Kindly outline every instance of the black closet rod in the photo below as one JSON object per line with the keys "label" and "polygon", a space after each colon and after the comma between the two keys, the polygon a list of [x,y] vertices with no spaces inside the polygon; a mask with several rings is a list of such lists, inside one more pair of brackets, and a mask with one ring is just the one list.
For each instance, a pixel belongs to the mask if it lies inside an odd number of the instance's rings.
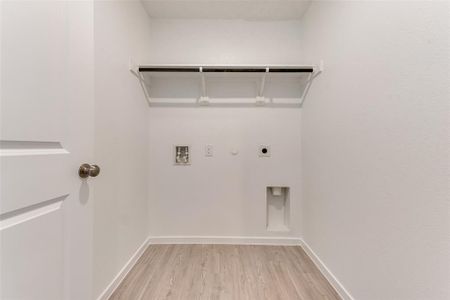
{"label": "black closet rod", "polygon": [[315,70],[314,69],[310,67],[305,67],[307,68],[269,68],[269,73],[298,73],[302,72],[307,73],[311,73]]}
{"label": "black closet rod", "polygon": [[139,67],[139,72],[200,72],[200,69],[196,67]]}
{"label": "black closet rod", "polygon": [[[202,67],[202,72],[206,72],[215,73],[213,72],[222,73],[226,72],[247,73],[262,73],[266,72],[266,68],[244,67]],[[200,72],[200,67],[139,67],[139,72]],[[307,67],[287,68],[279,67],[271,68],[269,67],[268,73],[311,73],[315,70],[311,67]]]}

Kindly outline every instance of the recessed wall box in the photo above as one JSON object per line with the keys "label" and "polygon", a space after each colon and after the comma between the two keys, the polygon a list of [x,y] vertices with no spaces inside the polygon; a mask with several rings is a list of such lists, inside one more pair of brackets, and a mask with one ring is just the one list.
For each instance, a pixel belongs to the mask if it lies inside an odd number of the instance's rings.
{"label": "recessed wall box", "polygon": [[267,231],[276,232],[286,232],[290,230],[289,226],[290,220],[290,187],[283,187],[273,186],[266,188],[266,194],[267,208],[266,221]]}
{"label": "recessed wall box", "polygon": [[190,157],[189,146],[185,145],[175,145],[174,148],[175,162],[174,160],[175,165],[189,165],[190,163]]}

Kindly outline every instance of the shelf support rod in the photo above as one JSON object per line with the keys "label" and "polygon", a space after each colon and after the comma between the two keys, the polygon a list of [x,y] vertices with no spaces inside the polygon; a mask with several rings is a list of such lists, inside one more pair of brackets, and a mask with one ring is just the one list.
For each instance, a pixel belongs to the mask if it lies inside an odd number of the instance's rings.
{"label": "shelf support rod", "polygon": [[269,68],[266,68],[265,72],[262,76],[261,81],[260,88],[258,96],[261,97],[263,97],[264,93],[266,79],[266,75],[269,71]]}
{"label": "shelf support rod", "polygon": [[320,74],[321,74],[324,68],[324,65],[322,59],[317,67],[314,67],[314,71],[311,73],[310,74],[308,78],[307,83],[300,99],[300,107],[302,107],[306,97],[308,93],[313,80]]}
{"label": "shelf support rod", "polygon": [[201,78],[201,90],[202,95],[201,96],[198,100],[198,104],[203,105],[209,105],[209,99],[207,95],[207,90],[205,74],[204,75],[203,68],[199,66],[199,70]]}
{"label": "shelf support rod", "polygon": [[307,81],[306,85],[303,91],[302,95],[300,99],[300,107],[302,106],[305,100],[305,98],[311,85],[313,77],[313,73],[310,73],[310,74]]}
{"label": "shelf support rod", "polygon": [[144,93],[146,99],[149,106],[151,106],[151,100],[149,92],[147,88],[146,83],[144,79],[142,74],[140,73],[138,73],[137,76],[142,89]]}
{"label": "shelf support rod", "polygon": [[202,93],[202,97],[207,97],[207,91],[205,75],[203,71],[202,67],[200,67],[201,79]]}
{"label": "shelf support rod", "polygon": [[256,100],[256,105],[264,105],[265,103],[264,93],[265,87],[266,78],[268,71],[269,73],[269,69],[270,68],[266,67],[265,71],[261,78],[260,88]]}
{"label": "shelf support rod", "polygon": [[144,80],[143,76],[139,71],[139,67],[133,63],[132,59],[130,57],[129,64],[129,69],[132,74],[137,77],[138,80],[142,89],[147,102],[150,107],[151,105],[151,100],[149,92],[147,89],[145,80]]}

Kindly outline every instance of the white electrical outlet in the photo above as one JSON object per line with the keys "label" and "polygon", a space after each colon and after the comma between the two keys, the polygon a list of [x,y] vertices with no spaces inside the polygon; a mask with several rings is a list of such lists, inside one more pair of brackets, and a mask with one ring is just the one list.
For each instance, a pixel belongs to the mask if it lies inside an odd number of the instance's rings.
{"label": "white electrical outlet", "polygon": [[206,145],[205,150],[205,156],[210,157],[214,156],[213,155],[213,146],[209,144],[210,145]]}

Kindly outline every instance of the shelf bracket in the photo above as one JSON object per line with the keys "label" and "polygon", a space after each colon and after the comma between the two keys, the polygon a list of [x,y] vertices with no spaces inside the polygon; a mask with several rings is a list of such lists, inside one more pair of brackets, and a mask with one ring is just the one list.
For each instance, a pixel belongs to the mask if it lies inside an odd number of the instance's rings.
{"label": "shelf bracket", "polygon": [[265,71],[261,77],[260,89],[256,98],[256,105],[264,105],[266,101],[264,95],[266,78],[268,71],[269,73],[269,69],[268,66],[265,70]]}
{"label": "shelf bracket", "polygon": [[209,98],[207,95],[207,90],[205,74],[204,75],[203,69],[201,66],[199,69],[200,73],[201,85],[201,96],[198,100],[198,104],[204,106],[209,105]]}
{"label": "shelf bracket", "polygon": [[138,76],[139,82],[143,91],[149,106],[151,106],[151,100],[149,92],[147,88],[147,84],[143,77],[144,76],[140,73],[138,73]]}
{"label": "shelf bracket", "polygon": [[129,69],[132,74],[139,78],[139,66],[135,64],[134,63],[130,57],[129,62]]}
{"label": "shelf bracket", "polygon": [[309,91],[311,85],[313,81],[317,76],[323,72],[324,66],[323,60],[321,60],[318,66],[315,67],[313,72],[309,75],[306,85],[303,91],[302,95],[300,99],[300,107],[302,107],[306,97]]}
{"label": "shelf bracket", "polygon": [[258,95],[259,97],[263,97],[264,93],[265,86],[266,76],[269,71],[269,68],[266,68],[266,70],[264,74],[263,74],[261,78],[261,82],[259,91]]}
{"label": "shelf bracket", "polygon": [[301,96],[300,101],[300,107],[302,106],[305,100],[305,98],[312,83],[313,77],[313,73],[309,73],[311,74],[308,77],[308,81],[307,79],[306,85]]}
{"label": "shelf bracket", "polygon": [[144,93],[144,95],[149,106],[151,106],[151,100],[149,92],[147,88],[146,82],[143,76],[139,71],[139,66],[133,63],[132,59],[130,57],[129,64],[129,69],[132,74],[137,77],[137,78]]}

